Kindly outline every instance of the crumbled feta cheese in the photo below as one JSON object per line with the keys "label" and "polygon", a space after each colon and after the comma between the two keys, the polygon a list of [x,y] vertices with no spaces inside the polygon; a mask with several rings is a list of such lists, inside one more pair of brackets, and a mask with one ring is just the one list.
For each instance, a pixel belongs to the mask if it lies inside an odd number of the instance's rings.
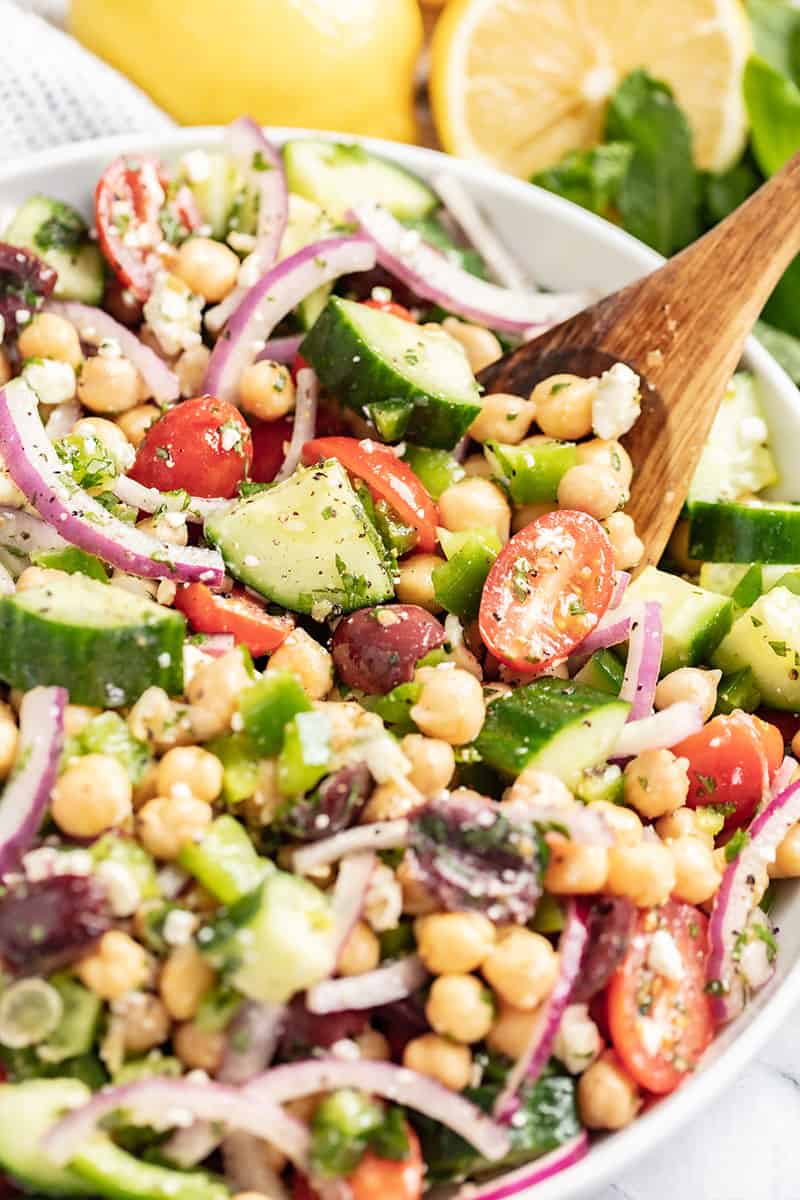
{"label": "crumbled feta cheese", "polygon": [[636,1022],[636,1027],[642,1044],[647,1054],[653,1056],[660,1052],[663,1040],[662,1030],[657,1021],[649,1017],[639,1017]]}
{"label": "crumbled feta cheese", "polygon": [[371,774],[378,784],[405,778],[410,773],[411,765],[395,738],[387,732],[380,721],[375,727],[369,725],[359,730],[347,752],[347,760],[353,762],[361,760],[365,762]]}
{"label": "crumbled feta cheese", "polygon": [[156,277],[153,289],[144,307],[145,319],[165,353],[171,356],[200,343],[203,300],[190,290],[178,277],[167,272],[160,272]]}
{"label": "crumbled feta cheese", "polygon": [[100,342],[97,352],[103,358],[113,359],[122,357],[122,350],[120,344],[115,338],[107,337]]}
{"label": "crumbled feta cheese", "polygon": [[175,947],[186,945],[191,939],[197,924],[197,917],[189,911],[178,908],[170,911],[165,918],[162,929],[162,935],[165,942],[169,945]]}
{"label": "crumbled feta cheese", "polygon": [[201,647],[198,647],[189,643],[184,643],[183,652],[183,664],[184,686],[188,685],[191,680],[198,669],[212,661],[211,657],[203,652]]}
{"label": "crumbled feta cheese", "polygon": [[624,363],[616,363],[601,375],[592,404],[592,425],[595,435],[604,439],[618,438],[629,431],[639,417],[641,408],[640,383],[639,376]]}
{"label": "crumbled feta cheese", "polygon": [[230,422],[223,425],[221,429],[221,446],[224,451],[230,451],[235,449],[241,445],[242,437],[242,431],[234,422]]}
{"label": "crumbled feta cheese", "polygon": [[171,665],[172,657],[170,653],[165,651],[159,654],[157,658],[157,662],[159,667],[165,670]]}
{"label": "crumbled feta cheese", "polygon": [[331,1056],[342,1061],[355,1061],[361,1058],[361,1054],[360,1049],[356,1042],[351,1039],[342,1038],[331,1045],[329,1052]]}
{"label": "crumbled feta cheese", "polygon": [[134,874],[122,863],[109,860],[101,861],[95,871],[95,875],[105,888],[114,917],[122,918],[131,916],[141,904],[141,893]]}
{"label": "crumbled feta cheese", "polygon": [[647,956],[647,961],[652,970],[673,982],[679,982],[685,974],[685,969],[679,949],[671,934],[666,929],[657,929],[652,936]]}
{"label": "crumbled feta cheese", "polygon": [[42,846],[28,852],[22,859],[23,870],[27,878],[34,882],[60,875],[89,875],[92,870],[92,860],[88,851],[79,849],[67,851],[63,851],[51,846]]}
{"label": "crumbled feta cheese", "polygon": [[209,179],[211,172],[211,164],[208,152],[198,149],[186,153],[182,156],[181,163],[191,183],[203,182]]}
{"label": "crumbled feta cheese", "polygon": [[157,871],[157,881],[161,892],[166,899],[174,899],[189,881],[189,875],[179,867],[171,866],[166,866]]}
{"label": "crumbled feta cheese", "polygon": [[48,406],[54,406],[72,399],[76,393],[76,377],[74,368],[68,363],[50,359],[38,359],[30,361],[24,366],[22,376],[36,393],[41,403]]}
{"label": "crumbled feta cheese", "polygon": [[364,915],[371,928],[376,932],[383,932],[397,928],[402,914],[403,904],[402,889],[390,867],[380,863],[372,873],[364,904]]}
{"label": "crumbled feta cheese", "polygon": [[580,1074],[598,1055],[602,1048],[602,1041],[598,1027],[589,1015],[587,1003],[570,1005],[565,1009],[554,1044],[553,1052],[571,1074]]}

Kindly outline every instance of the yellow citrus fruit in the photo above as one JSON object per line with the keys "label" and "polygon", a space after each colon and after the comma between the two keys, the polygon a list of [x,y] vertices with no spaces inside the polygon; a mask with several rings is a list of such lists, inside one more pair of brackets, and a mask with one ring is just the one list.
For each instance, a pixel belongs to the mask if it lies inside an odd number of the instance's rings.
{"label": "yellow citrus fruit", "polygon": [[608,96],[631,70],[641,67],[670,84],[693,129],[696,161],[701,168],[720,171],[733,163],[745,144],[747,125],[742,92],[742,73],[751,48],[750,33],[740,0],[450,0],[437,25],[432,46],[431,95],[439,139],[450,152],[488,162],[525,177],[559,160],[567,152],[595,144],[601,139]]}
{"label": "yellow citrus fruit", "polygon": [[70,22],[73,33],[90,49],[127,75],[178,121],[185,124],[224,123],[246,112],[263,123],[331,129],[409,141],[416,135],[413,104],[414,67],[422,42],[422,19],[415,0],[115,0],[72,0]]}

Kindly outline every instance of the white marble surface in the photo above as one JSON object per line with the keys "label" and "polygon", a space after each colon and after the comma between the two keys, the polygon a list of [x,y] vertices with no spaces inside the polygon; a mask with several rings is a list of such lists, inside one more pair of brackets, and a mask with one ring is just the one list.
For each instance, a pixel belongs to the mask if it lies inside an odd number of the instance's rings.
{"label": "white marble surface", "polygon": [[616,1183],[599,1193],[594,1200],[800,1200],[800,1013],[799,1009],[733,1086],[712,1105],[701,1121],[689,1126],[642,1161]]}

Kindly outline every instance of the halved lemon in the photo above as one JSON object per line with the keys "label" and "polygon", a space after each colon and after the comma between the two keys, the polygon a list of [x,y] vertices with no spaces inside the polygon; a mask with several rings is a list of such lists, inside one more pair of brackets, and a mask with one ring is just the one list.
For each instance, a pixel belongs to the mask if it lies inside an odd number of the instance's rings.
{"label": "halved lemon", "polygon": [[595,144],[602,138],[607,98],[631,70],[642,67],[671,86],[692,127],[697,165],[716,172],[732,165],[744,147],[748,125],[742,93],[742,75],[751,47],[750,31],[740,0],[450,0],[436,28],[432,45],[431,100],[440,141],[449,152],[488,162],[523,177],[557,162],[567,152]]}

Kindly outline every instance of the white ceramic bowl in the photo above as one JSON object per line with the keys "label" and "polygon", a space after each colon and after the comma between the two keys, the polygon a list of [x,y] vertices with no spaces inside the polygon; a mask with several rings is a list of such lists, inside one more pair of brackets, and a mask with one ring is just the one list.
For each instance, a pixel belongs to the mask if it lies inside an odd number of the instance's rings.
{"label": "white ceramic bowl", "polygon": [[[482,166],[445,157],[433,151],[364,138],[364,144],[424,177],[446,171],[458,177],[484,208],[511,251],[540,285],[552,290],[594,289],[600,294],[611,292],[658,266],[660,257],[624,232],[564,200]],[[601,1139],[582,1162],[532,1190],[530,1200],[569,1200],[588,1195],[620,1177],[635,1161],[693,1117],[698,1118],[715,1096],[731,1082],[800,1000],[800,902],[795,884],[783,884],[775,910],[776,923],[780,926],[780,951],[776,975],[739,1020],[726,1029],[709,1050],[695,1077],[620,1133]],[[0,169],[0,215],[38,190],[76,205],[90,216],[94,184],[101,170],[119,153],[148,149],[171,159],[192,148],[213,146],[221,141],[221,130],[198,128],[157,136],[113,137],[46,152]],[[792,476],[800,457],[800,395],[790,380],[763,349],[751,339],[744,364],[757,375],[782,479],[774,494],[787,499],[800,499],[800,488]],[[277,142],[304,134],[297,130],[272,130]]]}

